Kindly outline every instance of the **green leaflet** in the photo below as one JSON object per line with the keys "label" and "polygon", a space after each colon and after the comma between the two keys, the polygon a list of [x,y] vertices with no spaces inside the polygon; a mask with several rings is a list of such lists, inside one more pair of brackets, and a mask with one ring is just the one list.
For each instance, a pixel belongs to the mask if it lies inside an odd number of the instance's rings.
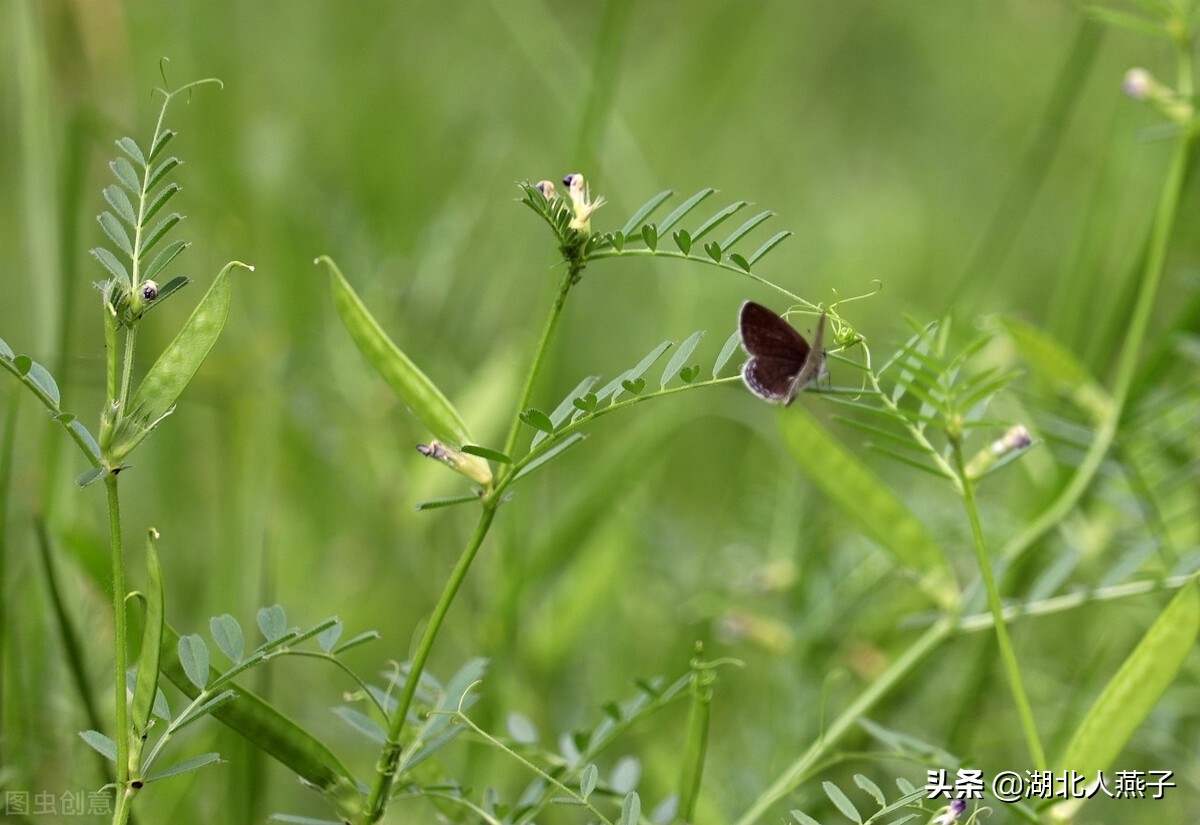
{"label": "green leaflet", "polygon": [[473,442],[466,425],[456,409],[438,388],[397,346],[386,334],[345,279],[337,265],[326,255],[317,259],[329,268],[334,302],[339,317],[360,351],[405,404],[436,437],[456,448]]}
{"label": "green leaflet", "polygon": [[[277,760],[324,794],[345,814],[357,812],[361,799],[355,781],[337,757],[321,742],[256,695],[239,687],[234,698],[221,704],[212,710],[212,715],[260,749]],[[162,673],[186,695],[193,698],[200,692],[188,678],[178,656],[179,635],[168,623],[163,628],[161,655]]]}
{"label": "green leaflet", "polygon": [[1097,772],[1108,769],[1157,703],[1184,664],[1200,633],[1200,584],[1193,580],[1176,594],[1106,686],[1076,730],[1059,762],[1061,768],[1078,771],[1091,781],[1095,779]]}
{"label": "green leaflet", "polygon": [[797,405],[784,411],[781,420],[784,441],[794,459],[810,478],[858,527],[890,553],[899,565],[922,572],[934,596],[941,592],[935,583],[945,575],[943,556],[936,541],[902,501],[864,464],[843,446],[802,406]]}
{"label": "green leaflet", "polygon": [[228,316],[232,293],[230,274],[234,267],[251,268],[239,262],[230,262],[219,273],[208,291],[175,338],[160,355],[122,411],[117,411],[120,418],[105,460],[108,467],[116,466],[152,432],[162,418],[170,413],[183,390],[191,381],[223,330]]}

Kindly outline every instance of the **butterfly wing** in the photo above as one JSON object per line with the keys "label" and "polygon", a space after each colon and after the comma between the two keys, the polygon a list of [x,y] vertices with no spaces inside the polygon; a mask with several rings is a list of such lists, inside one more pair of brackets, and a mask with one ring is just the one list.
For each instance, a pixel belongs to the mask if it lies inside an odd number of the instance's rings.
{"label": "butterfly wing", "polygon": [[751,357],[743,367],[742,376],[747,387],[759,397],[772,402],[790,404],[798,392],[818,377],[824,363],[824,353],[822,345],[825,317],[823,313],[818,321],[813,346],[783,318],[766,307],[748,300],[742,307],[739,316],[739,331],[743,348]]}
{"label": "butterfly wing", "polygon": [[789,358],[781,358],[757,356],[748,360],[742,369],[742,376],[747,388],[756,395],[770,402],[789,403],[794,395],[793,389],[803,365]]}
{"label": "butterfly wing", "polygon": [[763,305],[750,301],[743,303],[739,316],[739,330],[742,346],[751,357],[782,358],[797,361],[797,370],[807,356],[810,348],[808,342],[785,319]]}
{"label": "butterfly wing", "polygon": [[743,380],[751,392],[768,401],[786,403],[790,402],[796,380],[803,368],[810,349],[808,342],[785,320],[767,307],[748,300],[743,305],[739,314],[739,332],[743,349],[751,356],[744,366],[742,372]]}

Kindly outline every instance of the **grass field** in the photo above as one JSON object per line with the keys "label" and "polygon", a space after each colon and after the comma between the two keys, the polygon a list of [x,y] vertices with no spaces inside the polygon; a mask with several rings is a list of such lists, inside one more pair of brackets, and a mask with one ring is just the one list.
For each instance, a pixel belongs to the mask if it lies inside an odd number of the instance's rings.
{"label": "grass field", "polygon": [[[430,648],[426,671],[444,682],[474,656],[490,661],[468,717],[546,771],[565,731],[596,727],[611,704],[640,694],[634,679],[686,677],[699,641],[716,679],[643,716],[598,755],[597,812],[551,804],[536,822],[618,821],[624,794],[636,786],[645,820],[673,794],[699,823],[780,823],[796,808],[826,824],[854,821],[821,783],[839,786],[866,818],[880,806],[854,777],[867,776],[896,799],[898,777],[922,788],[930,771],[1173,771],[1163,799],[1095,799],[1076,813],[984,800],[986,822],[1185,823],[1200,815],[1196,569],[1199,565],[1200,243],[1191,88],[1193,1],[1147,0],[1109,6],[1179,38],[1149,37],[1068,1],[707,3],[153,2],[13,0],[0,6],[0,251],[3,257],[0,339],[54,375],[62,405],[96,433],[107,395],[102,267],[89,249],[114,245],[97,222],[121,136],[149,143],[163,100],[151,90],[219,77],[175,97],[167,113],[182,223],[169,235],[192,244],[163,272],[194,282],[138,324],[134,384],[170,343],[227,261],[237,260],[229,320],[176,407],[119,474],[128,588],[152,593],[143,536],[157,528],[167,623],[210,642],[210,617],[231,613],[251,635],[258,607],[279,603],[301,629],[337,615],[347,638],[374,628],[382,638],[345,653],[344,663],[374,685],[415,654],[481,507],[416,510],[418,502],[471,492],[469,481],[413,450],[438,435],[418,401],[399,398],[355,344],[331,297],[329,255],[380,326],[461,413],[475,445],[526,450],[537,428],[512,422],[528,406],[549,413],[585,376],[618,377],[661,341],[706,332],[690,359],[704,384],[747,299],[775,308],[834,304],[839,329],[862,336],[876,368],[911,341],[883,386],[899,411],[880,419],[860,341],[827,339],[829,376],[784,409],[766,406],[735,379],[646,400],[586,425],[587,438],[500,497],[480,499],[495,519]],[[11,357],[0,385],[0,786],[11,822],[39,822],[37,794],[53,795],[57,821],[109,821],[111,814],[68,816],[63,794],[97,791],[113,768],[77,735],[90,727],[115,737],[113,574],[105,484],[75,487],[88,462],[26,389]],[[598,241],[664,189],[675,193],[650,222],[708,186],[717,189],[678,225],[693,230],[727,204],[749,203],[689,251],[694,258],[756,213],[773,212],[738,248],[744,256],[781,230],[793,233],[744,273],[722,248],[723,267],[661,254],[614,254],[587,261],[543,352],[537,343],[569,266],[519,184],[575,173],[607,201],[590,219]],[[336,810],[263,749],[212,718],[182,730],[160,767],[212,751],[224,762],[140,790],[132,814],[139,823],[262,822],[275,812],[329,820]],[[511,806],[535,774],[469,729],[408,775],[382,821],[525,821],[518,812],[472,812],[491,787]],[[239,679],[324,743],[369,787],[381,747],[332,711],[359,688],[343,671],[313,659],[282,655]],[[1000,376],[985,422],[959,440],[966,462],[1017,423],[1032,431],[1034,446],[978,485],[955,462],[955,421],[926,396]],[[977,552],[999,566],[994,595],[1017,608],[998,636]],[[870,820],[927,823],[945,800]],[[1145,67],[1162,87],[1123,96],[1130,68]],[[522,394],[535,350],[545,355],[528,399]],[[922,383],[982,336],[973,357]],[[895,451],[935,468],[931,475],[888,457]],[[645,374],[652,395],[669,354]],[[680,251],[665,230],[655,252]],[[812,312],[789,317],[808,336]],[[638,222],[624,244],[646,247]],[[163,682],[173,711],[187,702]]]}

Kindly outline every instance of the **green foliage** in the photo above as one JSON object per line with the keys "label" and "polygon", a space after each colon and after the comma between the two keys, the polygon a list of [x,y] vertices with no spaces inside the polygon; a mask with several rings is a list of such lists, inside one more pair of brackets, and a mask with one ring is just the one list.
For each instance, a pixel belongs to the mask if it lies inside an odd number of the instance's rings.
{"label": "green foliage", "polygon": [[329,267],[334,303],[339,317],[359,349],[404,403],[435,436],[456,447],[471,443],[471,438],[460,414],[433,383],[388,337],[370,313],[331,259],[323,256],[319,260]]}
{"label": "green foliage", "polygon": [[[709,8],[681,17],[649,5],[612,4],[595,20],[572,7],[547,16],[500,4],[483,29],[444,10],[409,13],[397,32],[439,31],[402,44],[428,83],[359,66],[384,64],[396,45],[394,13],[242,16],[284,52],[354,60],[293,61],[291,82],[246,83],[245,66],[271,70],[271,49],[225,61],[237,79],[219,110],[172,108],[197,84],[167,92],[149,139],[120,138],[106,167],[82,149],[108,143],[105,124],[137,110],[114,67],[143,63],[98,47],[108,33],[79,11],[2,13],[14,56],[3,247],[11,252],[0,366],[15,378],[0,446],[0,584],[20,573],[22,526],[36,512],[46,599],[37,590],[0,610],[0,736],[6,789],[50,787],[64,776],[117,790],[114,820],[263,821],[266,800],[329,819],[276,814],[277,822],[929,822],[938,812],[911,783],[925,766],[1043,766],[1043,738],[1060,763],[1120,768],[1158,761],[1188,775],[1198,718],[1187,699],[1197,625],[1195,208],[1184,184],[1194,146],[1193,38],[1200,3],[1139,0],[1122,8],[1056,8],[1036,23],[959,5],[934,18],[920,12],[767,3],[750,15]],[[829,379],[773,412],[740,390],[737,304],[764,293],[794,311],[829,314]],[[147,318],[190,281],[178,273],[181,183],[201,206],[187,221],[218,252],[227,245],[284,265],[238,284],[248,300],[231,315],[231,263],[186,321],[177,305]],[[1190,787],[1145,807],[979,807],[959,821],[1117,816],[1122,822],[1183,821],[1195,807]],[[522,183],[521,198],[547,228],[560,263],[545,270],[502,190],[512,179],[573,152],[563,197]],[[619,693],[629,672],[671,672],[698,638],[718,660],[605,705],[578,731],[587,708]],[[111,43],[207,36],[145,7],[114,23]],[[92,468],[76,476],[108,495],[108,561],[95,491],[69,498],[57,420]],[[79,248],[98,243],[101,325],[77,305]],[[319,280],[277,274],[330,249],[356,286],[327,258],[330,294]],[[148,517],[165,530],[143,553],[122,535],[122,521]],[[345,616],[296,627],[268,595]],[[941,323],[912,322],[894,357],[874,360],[875,342],[892,340],[906,312]],[[880,297],[852,305],[830,289],[879,277]],[[493,104],[456,116],[454,77]],[[130,456],[181,399],[191,408],[155,439],[154,449]],[[797,246],[750,199],[768,203],[796,227]],[[711,666],[734,654],[747,664],[715,684]],[[635,416],[597,418],[702,387]],[[101,196],[98,222],[82,221],[84,191]],[[300,787],[263,768],[273,758],[303,779]],[[1003,124],[1004,140],[980,140],[978,124]],[[100,410],[99,430],[63,410]],[[112,633],[95,607],[111,588]],[[390,390],[416,415],[391,415]],[[420,451],[470,481],[431,470]],[[114,713],[89,701],[107,686]]]}

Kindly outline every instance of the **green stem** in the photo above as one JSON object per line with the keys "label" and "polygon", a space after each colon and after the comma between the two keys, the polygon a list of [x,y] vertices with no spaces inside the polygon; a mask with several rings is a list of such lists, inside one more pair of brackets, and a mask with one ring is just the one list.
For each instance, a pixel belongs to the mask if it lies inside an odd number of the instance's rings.
{"label": "green stem", "polygon": [[[1098,423],[1096,435],[1073,477],[1055,500],[1035,519],[1005,545],[1000,555],[1003,560],[1010,563],[1021,557],[1045,534],[1069,514],[1089,487],[1113,443],[1138,366],[1163,272],[1167,250],[1188,165],[1188,159],[1195,137],[1194,127],[1186,126],[1175,147],[1156,211],[1139,293],[1126,328],[1126,338],[1118,359],[1110,404],[1102,421]],[[1190,90],[1192,83],[1190,57],[1185,54],[1180,57],[1179,86]]]}
{"label": "green stem", "polygon": [[575,788],[565,785],[559,778],[546,772],[535,764],[487,733],[465,714],[460,710],[451,714],[456,721],[472,731],[487,743],[502,751],[545,782],[556,788],[563,794],[585,809],[605,825],[612,825],[611,821]]}
{"label": "green stem", "polygon": [[428,622],[418,648],[411,662],[402,693],[390,724],[389,735],[376,768],[376,778],[366,804],[366,823],[378,822],[385,810],[394,784],[402,750],[400,738],[421,676],[438,634],[451,605],[494,519],[497,502],[485,501],[475,531],[454,568]]}
{"label": "green stem", "polygon": [[132,380],[134,356],[137,334],[137,328],[136,324],[129,327],[126,332],[121,378],[119,393],[116,399],[116,417],[119,422],[126,413],[125,407]]}
{"label": "green stem", "polygon": [[631,248],[621,250],[607,249],[591,253],[588,257],[589,262],[608,258],[631,257],[651,257],[657,259],[671,259],[715,266],[745,277],[779,293],[794,302],[815,311],[819,309],[818,305],[814,304],[789,290],[762,277],[747,271],[724,259],[718,262],[707,256],[693,255],[662,249]]}
{"label": "green stem", "polygon": [[769,808],[784,797],[805,780],[826,753],[850,731],[859,718],[865,715],[909,674],[934,650],[953,633],[955,626],[953,617],[946,617],[931,626],[862,693],[844,710],[819,739],[785,769],[783,773],[766,789],[738,819],[734,825],[754,825],[764,819]]}
{"label": "green stem", "polygon": [[129,818],[131,793],[130,786],[129,743],[130,729],[128,714],[126,678],[127,662],[127,627],[125,565],[123,554],[117,474],[109,473],[105,477],[108,506],[113,584],[112,589],[114,621],[115,736],[117,751],[116,804],[112,825],[123,825]]}
{"label": "green stem", "polygon": [[1046,769],[1045,753],[1041,743],[1006,624],[1003,607],[979,517],[973,481],[967,474],[960,440],[956,438],[951,440],[956,461],[964,505],[970,522],[977,562],[986,590],[990,611],[993,617],[996,637],[1005,671],[1035,769],[1041,771]]}
{"label": "green stem", "polygon": [[549,342],[556,328],[570,289],[578,279],[584,264],[580,263],[571,263],[562,281],[554,303],[541,333],[518,405],[517,412],[507,437],[503,452],[507,455],[511,455],[515,449],[520,434],[521,424],[519,414],[529,406],[536,381],[544,362]]}

